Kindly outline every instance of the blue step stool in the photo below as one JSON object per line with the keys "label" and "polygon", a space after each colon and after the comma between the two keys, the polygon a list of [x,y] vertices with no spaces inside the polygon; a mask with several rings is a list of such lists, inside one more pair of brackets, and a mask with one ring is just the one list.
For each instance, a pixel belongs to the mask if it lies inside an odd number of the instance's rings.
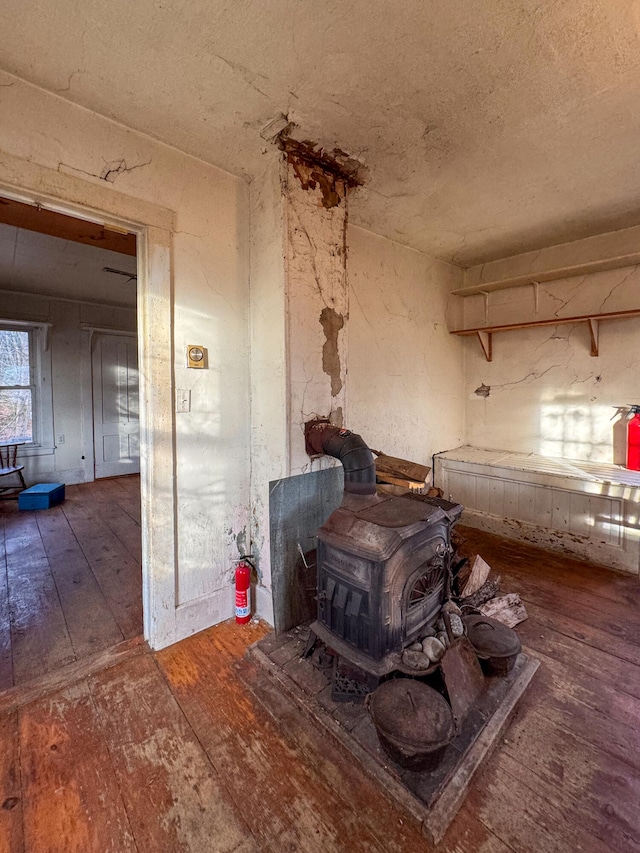
{"label": "blue step stool", "polygon": [[47,509],[60,503],[65,500],[65,485],[57,483],[46,483],[44,484],[37,484],[30,487],[21,492],[18,496],[18,506],[19,510],[34,510]]}

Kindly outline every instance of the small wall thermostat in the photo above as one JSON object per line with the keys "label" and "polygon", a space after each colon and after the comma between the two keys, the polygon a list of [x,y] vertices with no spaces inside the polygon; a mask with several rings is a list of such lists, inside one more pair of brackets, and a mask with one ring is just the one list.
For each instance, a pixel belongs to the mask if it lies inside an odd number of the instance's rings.
{"label": "small wall thermostat", "polygon": [[207,352],[206,348],[199,345],[187,345],[187,366],[190,368],[205,368],[207,360]]}

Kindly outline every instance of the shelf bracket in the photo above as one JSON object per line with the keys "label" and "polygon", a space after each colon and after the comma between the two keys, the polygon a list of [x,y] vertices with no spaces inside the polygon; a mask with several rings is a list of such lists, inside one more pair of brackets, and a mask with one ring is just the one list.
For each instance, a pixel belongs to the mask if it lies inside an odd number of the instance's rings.
{"label": "shelf bracket", "polygon": [[487,362],[492,362],[492,332],[485,332],[477,330],[477,336],[481,346]]}
{"label": "shelf bracket", "polygon": [[489,324],[489,292],[482,290],[480,292],[484,297],[485,321],[484,319],[485,324]]}
{"label": "shelf bracket", "polygon": [[539,308],[539,282],[535,280],[531,280],[530,282],[534,289],[534,314],[537,315]]}
{"label": "shelf bracket", "polygon": [[589,327],[591,347],[590,353],[592,357],[599,357],[599,325],[598,320],[588,318],[587,322]]}

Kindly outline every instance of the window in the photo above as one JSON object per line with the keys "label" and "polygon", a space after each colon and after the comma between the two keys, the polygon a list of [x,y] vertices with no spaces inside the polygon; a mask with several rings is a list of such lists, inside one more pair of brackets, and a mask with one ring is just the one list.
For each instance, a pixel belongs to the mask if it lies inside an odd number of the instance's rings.
{"label": "window", "polygon": [[34,435],[33,428],[34,394],[33,376],[35,372],[32,355],[33,349],[30,330],[0,329],[0,441],[16,441],[32,443]]}
{"label": "window", "polygon": [[[53,435],[52,412],[50,397],[50,358],[44,358],[47,325],[0,321],[0,442],[22,442],[27,452],[33,447],[33,452],[51,452]],[[44,445],[51,445],[50,449]]]}

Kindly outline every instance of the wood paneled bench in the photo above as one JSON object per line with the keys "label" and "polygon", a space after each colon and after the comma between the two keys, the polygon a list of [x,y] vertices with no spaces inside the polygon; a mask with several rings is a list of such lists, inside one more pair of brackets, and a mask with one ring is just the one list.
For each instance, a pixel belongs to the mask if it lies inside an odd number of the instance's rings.
{"label": "wood paneled bench", "polygon": [[611,464],[551,458],[533,453],[520,453],[464,446],[435,455],[434,472],[435,485],[443,489],[445,498],[451,497],[465,507],[461,523],[511,538],[574,554],[594,563],[638,575],[640,564],[640,473]]}

